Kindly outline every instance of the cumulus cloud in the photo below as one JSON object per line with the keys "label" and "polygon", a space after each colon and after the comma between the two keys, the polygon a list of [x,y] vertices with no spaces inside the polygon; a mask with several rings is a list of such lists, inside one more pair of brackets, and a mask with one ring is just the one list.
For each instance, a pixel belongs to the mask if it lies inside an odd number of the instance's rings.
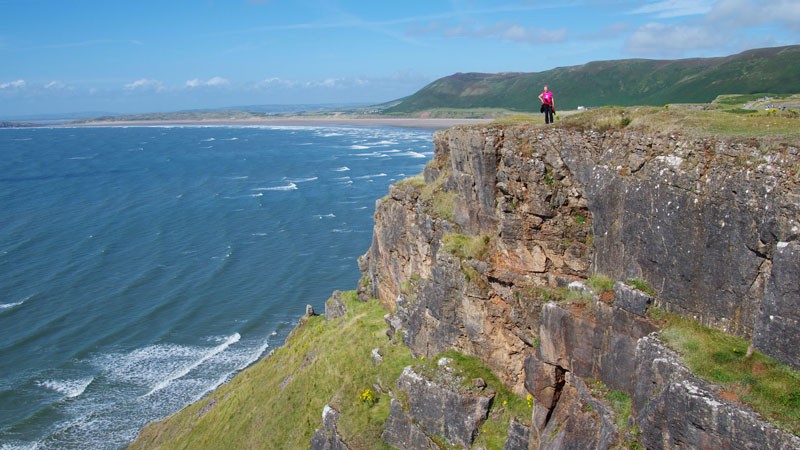
{"label": "cumulus cloud", "polygon": [[186,81],[185,86],[189,88],[206,87],[218,87],[230,85],[230,81],[224,78],[216,76],[206,80],[201,80],[197,78],[192,79]]}
{"label": "cumulus cloud", "polygon": [[142,78],[127,84],[122,87],[126,90],[131,91],[151,91],[160,92],[166,89],[164,85],[161,81],[153,79]]}
{"label": "cumulus cloud", "polygon": [[5,82],[0,82],[0,89],[20,89],[25,87],[26,85],[26,81],[22,79],[18,79],[13,81]]}

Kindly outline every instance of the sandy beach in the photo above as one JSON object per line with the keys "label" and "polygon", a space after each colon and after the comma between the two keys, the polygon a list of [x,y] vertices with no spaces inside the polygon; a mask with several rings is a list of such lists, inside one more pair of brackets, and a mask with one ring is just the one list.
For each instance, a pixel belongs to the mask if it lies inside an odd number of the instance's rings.
{"label": "sandy beach", "polygon": [[476,125],[490,123],[494,119],[460,119],[414,118],[330,117],[297,117],[282,117],[250,119],[171,120],[110,121],[99,121],[83,123],[74,123],[62,125],[72,127],[135,126],[354,126],[377,127],[386,126],[408,128],[433,129],[444,129],[459,125]]}

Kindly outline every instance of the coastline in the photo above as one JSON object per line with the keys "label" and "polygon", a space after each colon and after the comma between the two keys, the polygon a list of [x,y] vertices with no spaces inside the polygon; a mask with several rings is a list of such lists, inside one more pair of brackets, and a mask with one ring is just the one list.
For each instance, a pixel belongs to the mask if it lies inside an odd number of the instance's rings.
{"label": "coastline", "polygon": [[490,123],[495,119],[452,119],[430,118],[357,118],[298,117],[277,117],[275,118],[241,119],[177,120],[108,121],[101,121],[82,123],[74,123],[59,125],[61,127],[86,127],[145,126],[345,126],[376,127],[385,126],[405,128],[430,129],[444,129],[459,125],[477,125]]}

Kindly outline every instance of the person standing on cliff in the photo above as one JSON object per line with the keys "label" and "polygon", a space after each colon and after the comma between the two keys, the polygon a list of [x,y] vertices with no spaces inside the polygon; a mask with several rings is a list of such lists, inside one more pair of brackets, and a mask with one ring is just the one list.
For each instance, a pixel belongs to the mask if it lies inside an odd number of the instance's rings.
{"label": "person standing on cliff", "polygon": [[554,103],[553,93],[549,90],[547,85],[545,85],[542,93],[538,97],[542,104],[539,111],[545,114],[545,124],[554,123],[555,108]]}

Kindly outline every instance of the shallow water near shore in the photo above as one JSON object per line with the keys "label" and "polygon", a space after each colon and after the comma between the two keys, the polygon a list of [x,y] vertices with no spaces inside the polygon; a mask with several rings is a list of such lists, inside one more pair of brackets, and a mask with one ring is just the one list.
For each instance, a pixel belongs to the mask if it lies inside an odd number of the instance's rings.
{"label": "shallow water near shore", "polygon": [[431,129],[308,127],[145,127],[20,129],[0,130],[0,326],[0,448],[118,448],[126,445],[147,422],[165,417],[208,392],[282,342],[308,303],[320,310],[333,289],[353,289],[359,277],[356,260],[370,245],[374,204],[394,181],[419,173],[432,154]]}

